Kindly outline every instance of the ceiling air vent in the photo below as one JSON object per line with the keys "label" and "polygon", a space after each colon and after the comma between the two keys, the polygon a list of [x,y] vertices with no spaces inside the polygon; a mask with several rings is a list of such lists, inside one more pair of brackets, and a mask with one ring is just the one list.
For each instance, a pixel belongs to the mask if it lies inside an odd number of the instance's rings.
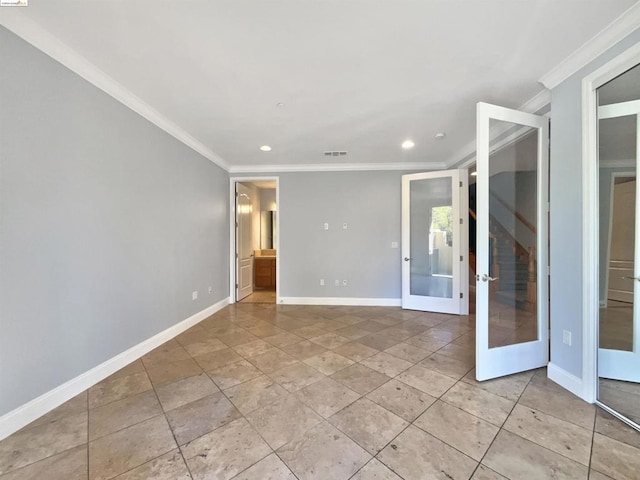
{"label": "ceiling air vent", "polygon": [[324,154],[324,156],[329,156],[334,157],[341,156],[345,156],[347,155],[347,151],[325,151]]}

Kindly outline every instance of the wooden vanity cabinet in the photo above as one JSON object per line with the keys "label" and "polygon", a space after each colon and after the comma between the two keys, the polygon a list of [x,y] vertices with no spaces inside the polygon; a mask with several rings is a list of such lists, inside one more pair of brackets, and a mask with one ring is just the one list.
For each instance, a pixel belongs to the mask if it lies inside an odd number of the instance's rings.
{"label": "wooden vanity cabinet", "polygon": [[254,286],[257,288],[275,288],[276,284],[276,257],[255,257],[254,264]]}

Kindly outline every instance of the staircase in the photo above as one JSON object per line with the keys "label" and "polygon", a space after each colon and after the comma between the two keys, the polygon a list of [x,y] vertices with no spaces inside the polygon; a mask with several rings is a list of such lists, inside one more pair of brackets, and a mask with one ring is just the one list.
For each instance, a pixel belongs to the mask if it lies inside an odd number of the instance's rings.
{"label": "staircase", "polygon": [[[489,261],[490,267],[490,275],[499,279],[491,283],[490,288],[494,298],[501,303],[526,311],[534,312],[537,304],[537,287],[536,256],[535,247],[531,246],[526,249],[494,218],[490,216],[490,244],[491,253]],[[470,208],[470,244],[469,260],[472,273],[476,274],[475,253],[475,239],[476,217],[475,211]],[[535,226],[531,229],[535,234]]]}
{"label": "staircase", "polygon": [[499,227],[492,225],[494,233],[494,270],[498,270],[499,274],[494,276],[499,276],[499,281],[496,282],[495,291],[495,298],[502,303],[512,305],[517,308],[531,311],[535,302],[535,292],[531,298],[531,288],[535,289],[535,271],[531,280],[530,275],[530,269],[535,267],[535,261],[532,257],[534,251],[526,251],[509,235],[502,231]]}

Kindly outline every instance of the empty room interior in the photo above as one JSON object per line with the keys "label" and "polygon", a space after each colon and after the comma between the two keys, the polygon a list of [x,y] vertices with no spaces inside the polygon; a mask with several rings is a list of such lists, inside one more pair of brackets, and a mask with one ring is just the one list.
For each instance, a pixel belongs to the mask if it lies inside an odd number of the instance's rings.
{"label": "empty room interior", "polygon": [[371,0],[210,0],[156,1],[0,0],[0,480],[361,480],[640,479],[640,305],[640,192],[635,185],[640,158],[640,2],[633,0]]}

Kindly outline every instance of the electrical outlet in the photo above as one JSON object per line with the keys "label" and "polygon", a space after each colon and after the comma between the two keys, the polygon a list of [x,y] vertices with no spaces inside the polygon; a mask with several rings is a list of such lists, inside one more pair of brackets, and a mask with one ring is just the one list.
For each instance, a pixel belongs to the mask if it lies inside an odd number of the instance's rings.
{"label": "electrical outlet", "polygon": [[329,230],[329,225],[328,223],[324,223],[323,227],[325,231],[326,230]]}
{"label": "electrical outlet", "polygon": [[344,285],[342,286],[347,286],[347,284],[348,284],[346,279],[344,279],[342,283]]}
{"label": "electrical outlet", "polygon": [[343,223],[342,227],[344,230],[348,229],[348,225],[345,221],[345,223]]}
{"label": "electrical outlet", "polygon": [[198,291],[193,291],[192,294],[192,300],[197,300],[198,296]]}
{"label": "electrical outlet", "polygon": [[563,330],[563,343],[569,346],[573,345],[572,344],[572,333],[571,331]]}
{"label": "electrical outlet", "polygon": [[212,286],[209,286],[208,289],[208,293],[211,294],[212,294],[213,290]]}
{"label": "electrical outlet", "polygon": [[325,285],[325,281],[324,279],[320,279],[320,281],[319,281],[321,286],[324,286]]}
{"label": "electrical outlet", "polygon": [[335,286],[340,286],[340,280],[336,279],[335,282]]}
{"label": "electrical outlet", "polygon": [[399,243],[394,241],[395,242],[391,242],[391,248],[394,249],[400,248],[399,247]]}

